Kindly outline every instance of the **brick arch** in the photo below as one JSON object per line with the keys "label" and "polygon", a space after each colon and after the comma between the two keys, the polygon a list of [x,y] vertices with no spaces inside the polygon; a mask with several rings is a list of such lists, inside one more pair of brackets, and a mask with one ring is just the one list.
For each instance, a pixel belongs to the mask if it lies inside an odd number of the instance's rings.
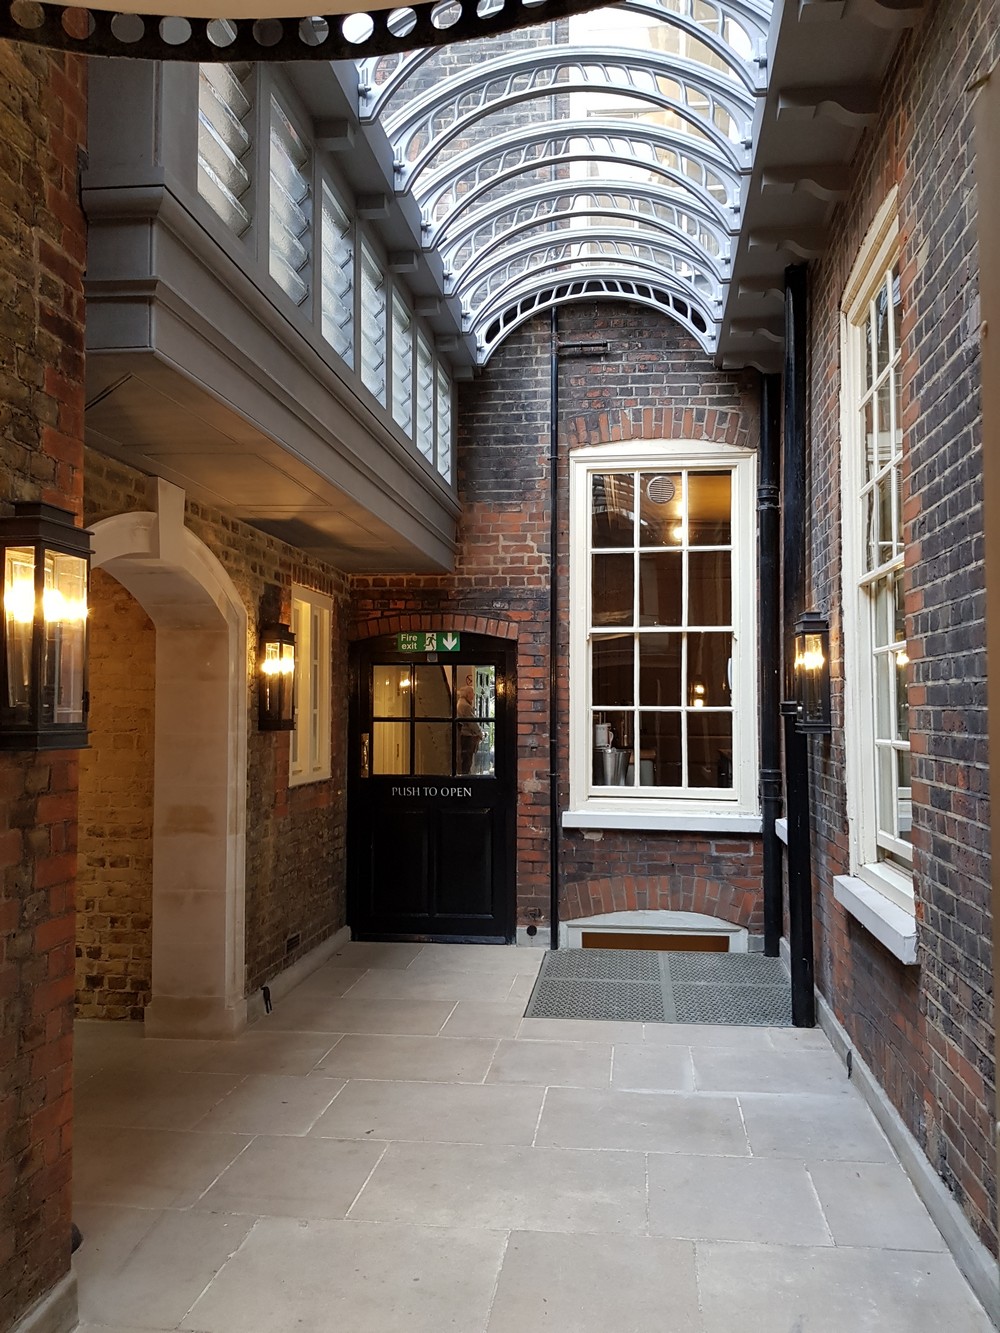
{"label": "brick arch", "polygon": [[665,406],[660,408],[634,407],[611,411],[595,411],[576,416],[565,425],[564,436],[571,448],[631,440],[688,440],[695,439],[753,449],[757,443],[756,423],[751,415],[740,409],[714,409],[678,406]]}
{"label": "brick arch", "polygon": [[509,640],[518,640],[518,626],[516,622],[509,622],[483,616],[442,611],[432,613],[388,615],[359,624],[356,628],[355,641],[407,632],[442,630],[468,633]]}
{"label": "brick arch", "polygon": [[565,921],[618,911],[661,910],[697,912],[746,928],[753,934],[762,931],[762,899],[759,890],[736,886],[706,876],[674,872],[667,876],[626,875],[614,878],[596,878],[567,886],[562,895],[560,914]]}

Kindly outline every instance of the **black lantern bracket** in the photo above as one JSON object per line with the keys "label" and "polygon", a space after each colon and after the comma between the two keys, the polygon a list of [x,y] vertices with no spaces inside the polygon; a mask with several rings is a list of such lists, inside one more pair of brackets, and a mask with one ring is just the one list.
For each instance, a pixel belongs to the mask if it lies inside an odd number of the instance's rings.
{"label": "black lantern bracket", "polygon": [[294,731],[295,636],[285,624],[277,623],[262,627],[260,638],[259,665],[259,709],[258,726],[261,731]]}
{"label": "black lantern bracket", "polygon": [[82,749],[88,745],[87,637],[91,533],[76,526],[74,514],[43,502],[15,503],[13,515],[0,519],[0,553],[3,563],[3,614],[0,620],[0,750]]}
{"label": "black lantern bracket", "polygon": [[795,687],[794,712],[799,733],[829,736],[832,732],[829,622],[827,617],[817,611],[805,611],[795,623],[793,669]]}

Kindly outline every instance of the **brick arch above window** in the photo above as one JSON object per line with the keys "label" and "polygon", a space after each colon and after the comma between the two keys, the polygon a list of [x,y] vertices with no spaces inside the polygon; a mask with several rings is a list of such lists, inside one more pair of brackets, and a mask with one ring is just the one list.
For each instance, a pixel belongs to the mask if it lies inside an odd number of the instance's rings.
{"label": "brick arch above window", "polygon": [[629,875],[613,878],[598,878],[567,886],[562,893],[561,915],[564,920],[582,919],[615,911],[666,910],[702,913],[747,928],[754,934],[762,929],[762,906],[760,893],[746,881],[740,886],[698,873],[698,867],[680,867],[668,876]]}
{"label": "brick arch above window", "polygon": [[579,447],[632,440],[652,440],[693,439],[730,445],[749,450],[755,448],[757,443],[756,423],[742,410],[663,406],[659,408],[637,407],[614,411],[594,411],[575,417],[565,425],[563,435],[571,450]]}
{"label": "brick arch above window", "polygon": [[518,637],[518,623],[475,615],[442,612],[425,614],[399,614],[382,616],[356,625],[355,641],[408,632],[423,632],[437,630],[468,633],[515,641]]}

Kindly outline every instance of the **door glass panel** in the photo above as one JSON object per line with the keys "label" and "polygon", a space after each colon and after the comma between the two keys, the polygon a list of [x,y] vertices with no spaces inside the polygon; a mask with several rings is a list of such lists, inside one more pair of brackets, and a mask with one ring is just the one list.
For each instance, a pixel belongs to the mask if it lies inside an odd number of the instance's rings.
{"label": "door glass panel", "polygon": [[707,472],[693,472],[688,474],[687,481],[688,492],[687,513],[688,540],[690,545],[730,545],[732,536],[731,511],[732,472],[711,473]]}
{"label": "door glass panel", "polygon": [[408,775],[410,771],[410,746],[409,723],[389,722],[374,722],[373,727],[371,759],[371,770],[374,775]]}
{"label": "door glass panel", "polygon": [[691,625],[727,625],[731,624],[732,608],[731,557],[730,551],[716,551],[708,552],[692,551],[689,556],[689,606],[687,622]]}
{"label": "door glass panel", "polygon": [[633,701],[634,681],[633,674],[634,642],[631,636],[616,636],[596,638],[593,644],[593,667],[592,700],[595,707],[608,707],[618,705],[631,705]]}
{"label": "door glass panel", "polygon": [[452,729],[450,722],[415,722],[414,726],[414,774],[425,775],[450,775],[452,771],[451,738]]}
{"label": "door glass panel", "polygon": [[594,626],[631,624],[633,615],[633,557],[630,553],[609,555],[594,555],[593,560],[593,617],[592,622]]}
{"label": "door glass panel", "polygon": [[482,718],[470,718],[463,721],[457,721],[455,725],[456,736],[455,741],[456,773],[460,775],[495,776],[495,723]]}
{"label": "door glass panel", "polygon": [[692,787],[711,787],[730,788],[733,783],[732,760],[732,715],[728,712],[714,712],[701,711],[687,713],[688,742],[688,784]]}
{"label": "door glass panel", "polygon": [[413,670],[414,682],[414,716],[419,717],[430,717],[447,718],[451,716],[452,706],[453,670],[450,665],[429,664],[415,666]]}
{"label": "door glass panel", "polygon": [[495,718],[496,706],[496,669],[492,666],[481,666],[473,664],[455,666],[455,683],[458,693],[456,704],[456,715],[460,717],[469,715],[466,711],[466,706],[471,704],[473,713],[478,719]]}
{"label": "door glass panel", "polygon": [[639,620],[641,625],[680,625],[682,613],[682,597],[683,557],[679,551],[640,555],[639,564]]}
{"label": "door glass panel", "polygon": [[[410,717],[411,669],[409,665],[376,665],[373,669],[373,716],[378,717]],[[382,770],[389,772],[409,771],[405,770],[392,769]]]}

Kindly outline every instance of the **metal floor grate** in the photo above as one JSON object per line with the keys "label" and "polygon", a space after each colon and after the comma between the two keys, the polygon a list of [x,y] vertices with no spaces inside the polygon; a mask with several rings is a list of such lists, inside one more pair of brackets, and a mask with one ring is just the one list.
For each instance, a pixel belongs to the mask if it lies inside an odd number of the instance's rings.
{"label": "metal floor grate", "polygon": [[756,1026],[791,1026],[791,1002],[788,976],[781,961],[758,954],[708,954],[689,952],[639,952],[623,950],[567,949],[546,953],[526,1010],[526,1017],[649,1022],[704,1023]]}

